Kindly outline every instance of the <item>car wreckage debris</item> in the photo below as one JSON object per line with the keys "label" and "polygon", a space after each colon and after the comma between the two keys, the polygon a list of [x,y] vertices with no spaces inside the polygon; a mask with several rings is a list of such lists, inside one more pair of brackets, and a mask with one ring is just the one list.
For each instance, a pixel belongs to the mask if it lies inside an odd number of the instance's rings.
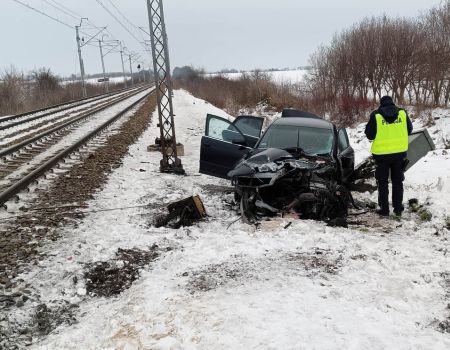
{"label": "car wreckage debris", "polygon": [[206,211],[204,207],[203,203],[199,196],[192,196],[185,199],[170,203],[167,207],[169,214],[162,214],[157,216],[154,220],[154,226],[158,228],[159,227],[166,226],[177,229],[183,226],[191,226],[195,222],[200,220],[206,216]]}
{"label": "car wreckage debris", "polygon": [[312,157],[301,156],[297,157],[286,151],[279,149],[267,149],[244,161],[229,173],[236,190],[236,199],[240,200],[240,208],[242,216],[244,222],[252,224],[257,222],[263,217],[294,215],[302,219],[322,220],[336,226],[345,226],[349,207],[354,202],[350,191],[344,184],[339,181],[335,166],[326,158],[318,156]]}

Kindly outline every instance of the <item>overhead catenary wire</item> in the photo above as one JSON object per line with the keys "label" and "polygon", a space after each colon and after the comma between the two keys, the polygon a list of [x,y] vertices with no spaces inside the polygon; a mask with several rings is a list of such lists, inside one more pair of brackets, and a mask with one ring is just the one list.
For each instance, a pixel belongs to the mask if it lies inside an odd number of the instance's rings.
{"label": "overhead catenary wire", "polygon": [[113,0],[107,0],[112,6],[122,17],[126,22],[138,32],[142,40],[140,41],[139,42],[144,49],[144,51],[147,51],[147,45],[144,41],[149,40],[149,38],[144,37],[143,33],[141,28],[137,26],[129,20],[119,8],[114,4]]}
{"label": "overhead catenary wire", "polygon": [[78,21],[82,18],[80,17],[75,15],[69,12],[57,5],[53,3],[48,0],[40,0],[46,3],[54,8],[59,11],[64,13],[69,16]]}
{"label": "overhead catenary wire", "polygon": [[118,23],[122,26],[122,28],[126,30],[135,40],[139,42],[139,39],[130,31],[128,27],[123,24],[117,17],[102,1],[103,0],[96,0],[97,3],[102,6],[102,8],[110,14],[116,21]]}
{"label": "overhead catenary wire", "polygon": [[114,3],[112,0],[107,0],[113,7],[125,20],[128,24],[136,29],[138,29],[136,25],[132,23]]}
{"label": "overhead catenary wire", "polygon": [[[29,9],[46,17],[54,21],[58,22],[58,23],[67,27],[73,30],[74,26],[65,22],[62,20],[49,14],[42,10],[40,10],[20,0],[11,0]],[[86,35],[90,35],[89,34],[82,30],[80,30],[80,32]],[[79,17],[75,19],[79,20]]]}
{"label": "overhead catenary wire", "polygon": [[[116,12],[120,14],[125,21],[138,32],[142,39],[142,41],[139,41],[139,42],[144,49],[144,50],[148,50],[147,49],[145,42],[146,38],[143,36],[142,31],[140,28],[130,21],[118,7],[114,4],[113,0],[107,0],[116,11]],[[137,39],[136,37],[133,38]]]}
{"label": "overhead catenary wire", "polygon": [[59,23],[71,29],[73,29],[75,28],[71,25],[61,20],[46,13],[45,12],[35,8],[35,7],[30,6],[30,5],[19,0],[12,0],[15,2],[34,11]]}
{"label": "overhead catenary wire", "polygon": [[138,39],[134,33],[132,33],[130,29],[125,25],[122,22],[101,0],[96,0],[97,3],[107,12],[114,18],[116,22],[132,36],[143,48],[145,48],[142,44],[140,40],[141,39]]}
{"label": "overhead catenary wire", "polygon": [[55,0],[48,0],[50,1],[62,9],[64,9],[68,12],[75,16],[77,19],[81,19],[83,16],[74,11],[63,4],[62,4]]}

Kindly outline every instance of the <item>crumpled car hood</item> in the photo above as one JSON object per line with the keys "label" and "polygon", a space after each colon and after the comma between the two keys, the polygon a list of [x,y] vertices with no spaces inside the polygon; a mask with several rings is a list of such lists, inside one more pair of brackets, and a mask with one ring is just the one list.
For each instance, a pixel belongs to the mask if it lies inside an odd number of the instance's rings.
{"label": "crumpled car hood", "polygon": [[338,174],[335,160],[331,156],[308,155],[300,150],[294,150],[292,155],[288,150],[273,148],[262,150],[256,149],[249,153],[246,158],[237,164],[233,170],[228,173],[236,190],[235,194],[240,202],[240,210],[245,223],[256,223],[261,217],[290,214],[306,219],[332,220],[346,217],[349,203],[351,202],[351,194],[346,188],[338,183]]}
{"label": "crumpled car hood", "polygon": [[293,155],[285,150],[276,148],[269,148],[261,151],[257,150],[246,159],[237,164],[234,169],[229,172],[228,175],[231,179],[238,177],[249,176],[259,173],[276,173],[282,168],[288,165],[292,168],[309,170],[313,170],[322,167],[318,162],[302,159],[295,159]]}

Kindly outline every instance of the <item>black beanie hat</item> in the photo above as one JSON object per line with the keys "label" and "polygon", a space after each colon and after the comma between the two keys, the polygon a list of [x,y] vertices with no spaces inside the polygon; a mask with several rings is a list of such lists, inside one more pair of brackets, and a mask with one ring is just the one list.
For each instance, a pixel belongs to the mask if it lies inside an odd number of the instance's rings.
{"label": "black beanie hat", "polygon": [[389,96],[383,96],[380,100],[380,104],[381,106],[394,105],[394,103],[391,97]]}

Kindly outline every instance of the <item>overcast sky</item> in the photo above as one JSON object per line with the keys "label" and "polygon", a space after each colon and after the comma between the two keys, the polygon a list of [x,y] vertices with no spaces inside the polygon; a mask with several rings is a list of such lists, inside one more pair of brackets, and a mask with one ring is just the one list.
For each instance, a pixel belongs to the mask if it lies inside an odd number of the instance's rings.
{"label": "overcast sky", "polygon": [[[440,0],[277,0],[164,0],[165,14],[170,47],[171,66],[193,65],[211,71],[227,68],[245,69],[294,67],[306,65],[309,57],[319,45],[328,43],[334,34],[369,16],[377,16],[385,13],[390,16],[414,17],[438,4]],[[35,68],[46,67],[61,75],[79,74],[79,68],[74,30],[43,16],[11,0],[0,0],[0,25],[1,39],[0,69],[13,66],[26,72]],[[95,0],[20,0],[72,26],[78,24],[76,19],[48,4],[62,4],[79,15],[86,17],[97,26],[107,26],[116,39],[123,40],[128,48],[137,52],[150,63],[150,57],[136,40]],[[148,22],[146,0],[100,0],[140,41],[144,38],[136,27],[144,26],[148,32]],[[93,73],[102,71],[98,46],[85,46],[83,50],[86,72]],[[107,71],[121,71],[120,54],[112,53],[105,58]],[[115,11],[113,3],[127,19]],[[135,27],[128,23],[127,18]]]}

